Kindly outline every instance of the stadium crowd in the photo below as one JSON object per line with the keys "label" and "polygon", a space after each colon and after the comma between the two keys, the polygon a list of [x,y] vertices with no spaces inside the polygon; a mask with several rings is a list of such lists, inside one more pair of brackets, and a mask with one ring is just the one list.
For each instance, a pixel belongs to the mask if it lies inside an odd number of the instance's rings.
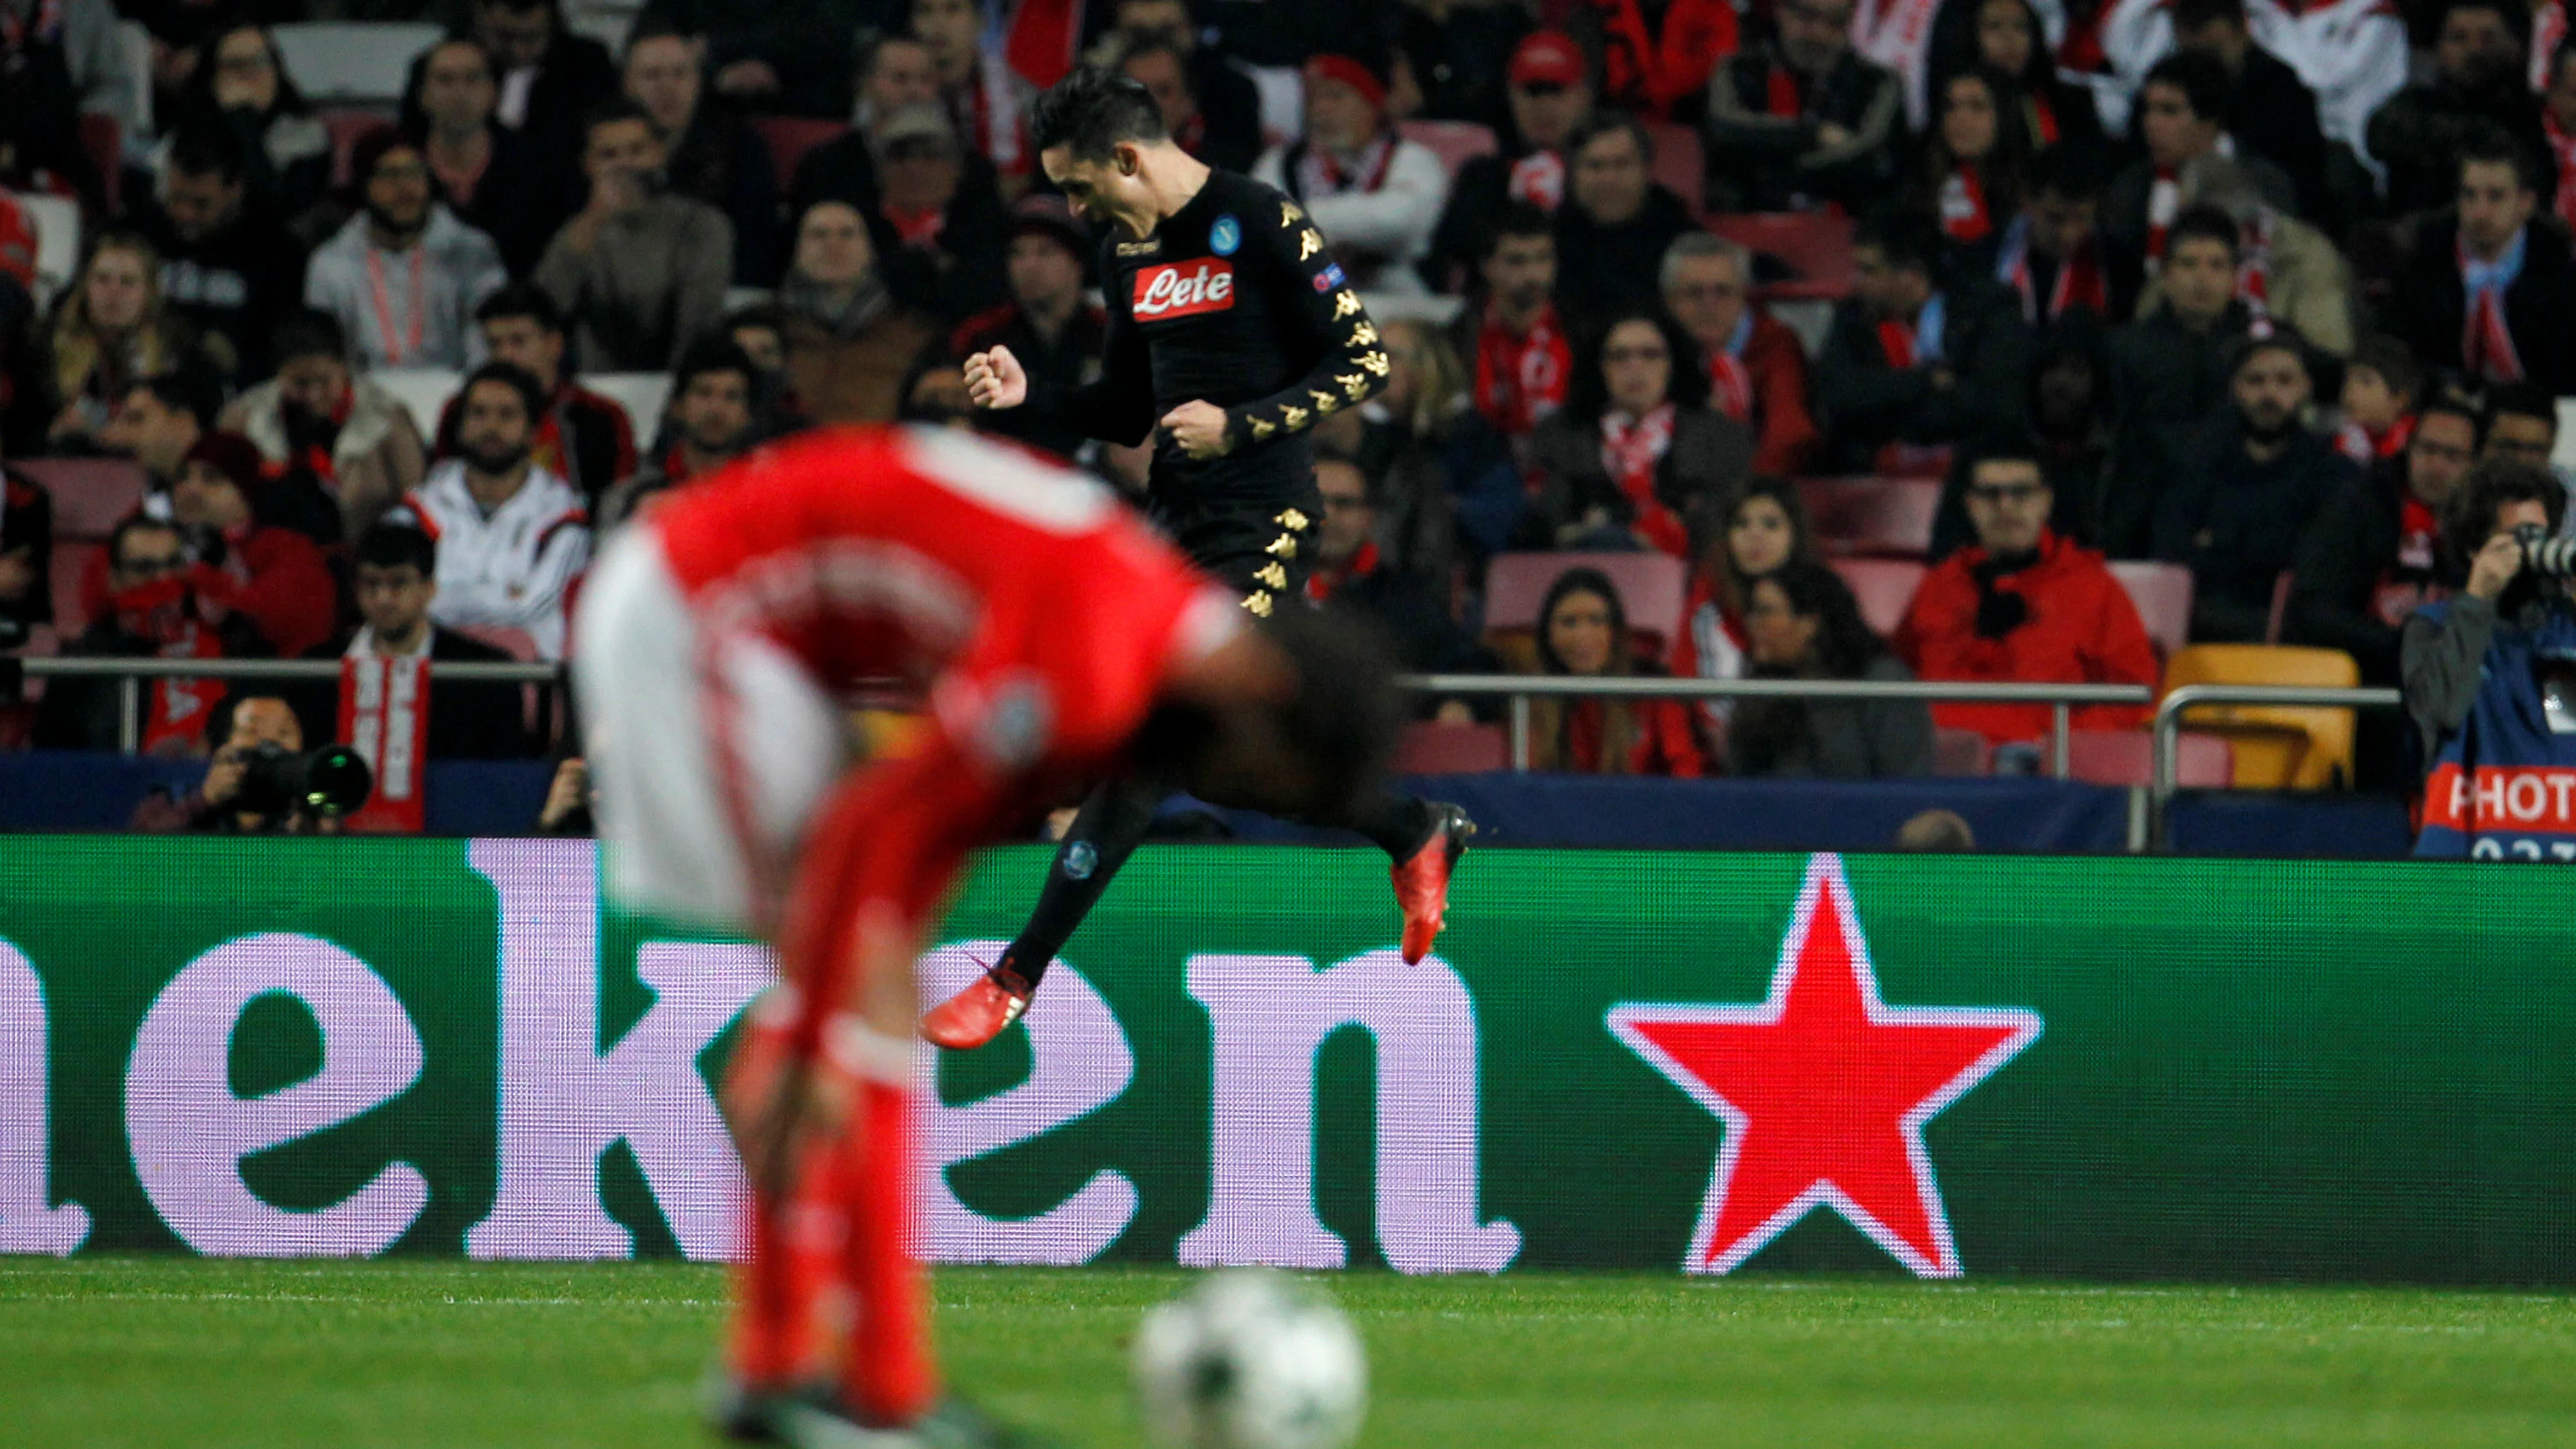
{"label": "stadium crowd", "polygon": [[[2481,631],[2516,571],[2490,543],[2499,519],[2561,523],[2556,398],[2576,391],[2576,68],[2561,0],[1404,0],[1023,0],[671,0],[576,16],[541,0],[0,0],[0,646],[117,656],[558,660],[592,547],[688,478],[814,423],[909,420],[992,431],[1138,488],[1145,453],[1072,435],[1042,409],[975,411],[961,360],[1006,343],[1042,398],[1082,386],[1101,365],[1096,239],[1049,186],[1025,135],[1033,95],[1083,60],[1134,76],[1189,152],[1281,187],[1308,210],[1386,333],[1387,389],[1322,426],[1319,606],[1371,613],[1422,670],[2156,684],[2186,644],[2288,644],[2342,651],[2357,682],[2418,686],[2418,655],[2450,672],[2347,767],[2363,783],[2414,784],[2436,736],[2465,717],[2461,625],[2409,624],[2418,606],[2468,592]],[[1752,699],[1728,702],[1545,701],[1533,721],[1538,766],[1579,772],[1864,777],[2038,767],[2047,706]],[[0,743],[214,754],[347,731],[353,709],[332,693],[158,681],[136,732],[111,685],[6,680]],[[335,109],[309,100],[278,27],[330,20],[437,23],[398,100]],[[569,755],[573,730],[508,687],[439,685],[424,740],[430,758]],[[226,821],[223,774],[155,818],[171,829]],[[659,374],[659,414],[632,415],[602,375]],[[1440,726],[1491,730],[1494,700],[1426,701]],[[2085,709],[2078,728],[2135,732],[2142,709]]]}

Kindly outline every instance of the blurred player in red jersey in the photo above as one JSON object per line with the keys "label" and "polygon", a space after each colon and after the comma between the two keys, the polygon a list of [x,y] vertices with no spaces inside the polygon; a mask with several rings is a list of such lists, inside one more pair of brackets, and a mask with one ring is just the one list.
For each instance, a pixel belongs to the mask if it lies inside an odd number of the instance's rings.
{"label": "blurred player in red jersey", "polygon": [[[822,432],[755,455],[678,492],[618,538],[593,571],[577,624],[575,663],[612,891],[641,908],[760,934],[778,943],[783,982],[755,1007],[725,1095],[755,1194],[721,1428],[744,1438],[899,1446],[1009,1442],[939,1392],[928,1352],[919,1274],[907,1251],[915,961],[967,851],[1005,838],[1133,754],[1149,755],[1209,798],[1336,820],[1373,786],[1398,721],[1381,656],[1319,614],[1255,631],[1236,603],[1097,486],[1024,453],[951,432],[856,429]],[[914,684],[926,702],[919,738],[895,758],[859,763],[841,703],[862,679]],[[816,1307],[835,1288],[852,1306],[838,1372],[829,1372]]]}

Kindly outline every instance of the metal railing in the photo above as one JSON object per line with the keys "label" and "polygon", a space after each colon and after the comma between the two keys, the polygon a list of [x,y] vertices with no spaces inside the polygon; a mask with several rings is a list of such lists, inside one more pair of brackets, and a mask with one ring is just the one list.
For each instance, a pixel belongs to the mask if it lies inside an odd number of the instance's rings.
{"label": "metal railing", "polygon": [[2148,686],[2111,684],[1634,677],[1433,674],[1400,677],[1398,683],[1416,692],[1452,696],[1506,697],[1509,702],[1509,758],[1513,771],[1526,771],[1530,765],[1531,699],[1539,697],[1676,698],[1692,700],[1746,698],[1794,698],[1816,700],[1917,700],[1927,702],[2044,704],[2050,706],[2049,768],[2053,778],[2068,779],[2071,714],[2075,707],[2099,705],[2148,706],[2155,696]]}
{"label": "metal railing", "polygon": [[[120,750],[128,755],[140,751],[143,709],[142,687],[145,680],[167,678],[291,682],[338,682],[342,673],[340,660],[285,660],[142,658],[61,656],[24,658],[19,661],[28,678],[108,678],[120,680],[119,722]],[[548,663],[440,661],[428,662],[432,682],[560,685],[562,666]]]}
{"label": "metal railing", "polygon": [[2148,843],[2160,850],[2166,845],[2165,808],[2178,786],[2182,711],[2198,706],[2242,705],[2305,708],[2380,709],[2400,707],[2403,698],[2397,689],[2223,684],[2190,684],[2174,689],[2159,702],[2152,725],[2151,775],[2149,788]]}

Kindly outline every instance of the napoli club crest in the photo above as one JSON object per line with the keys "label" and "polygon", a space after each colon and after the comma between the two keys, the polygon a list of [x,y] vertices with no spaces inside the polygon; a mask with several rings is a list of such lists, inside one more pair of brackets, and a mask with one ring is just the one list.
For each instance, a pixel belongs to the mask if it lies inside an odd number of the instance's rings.
{"label": "napoli club crest", "polygon": [[1238,220],[1231,214],[1219,215],[1211,227],[1209,245],[1211,252],[1219,257],[1229,257],[1237,251],[1241,243],[1241,229]]}

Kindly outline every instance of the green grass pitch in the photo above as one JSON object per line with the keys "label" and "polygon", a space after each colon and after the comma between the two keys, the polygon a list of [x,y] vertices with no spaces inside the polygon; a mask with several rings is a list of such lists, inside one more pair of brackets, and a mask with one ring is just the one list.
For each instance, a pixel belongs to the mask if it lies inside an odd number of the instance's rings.
{"label": "green grass pitch", "polygon": [[[1317,1276],[1355,1318],[1370,1347],[1376,1394],[1364,1443],[1384,1449],[1659,1449],[1663,1446],[2271,1446],[2507,1446],[2576,1444],[2576,1301],[2562,1296],[2452,1292],[2021,1285],[1648,1277],[1520,1277],[1426,1280],[1355,1274]],[[382,1445],[634,1449],[707,1444],[695,1421],[696,1382],[714,1347],[726,1283],[718,1271],[675,1265],[256,1264],[118,1259],[58,1263],[0,1259],[0,1443],[16,1449],[206,1446],[313,1449]],[[1125,1395],[1124,1345],[1141,1309],[1187,1282],[1178,1271],[948,1270],[937,1275],[941,1348],[954,1377],[990,1407],[1088,1449],[1139,1442]]]}

